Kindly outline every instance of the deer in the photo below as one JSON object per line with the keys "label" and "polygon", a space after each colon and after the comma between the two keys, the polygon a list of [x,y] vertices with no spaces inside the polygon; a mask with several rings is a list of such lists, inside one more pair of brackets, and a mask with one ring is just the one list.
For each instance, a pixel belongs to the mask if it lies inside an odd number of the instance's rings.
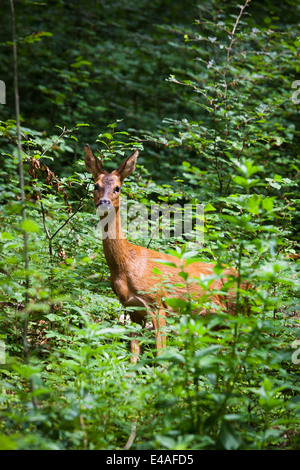
{"label": "deer", "polygon": [[[103,168],[102,161],[94,155],[88,143],[84,149],[84,157],[86,169],[91,173],[94,179],[94,202],[101,225],[103,250],[110,273],[110,279],[111,287],[121,303],[128,311],[131,321],[145,328],[147,320],[151,319],[156,339],[156,349],[158,356],[166,347],[166,317],[171,313],[166,301],[168,295],[178,298],[186,298],[187,291],[183,286],[183,279],[179,275],[182,260],[170,254],[162,253],[129,242],[124,235],[121,224],[120,209],[120,198],[122,185],[125,179],[135,171],[139,151],[137,149],[112,172],[108,172]],[[200,285],[199,280],[213,275],[214,263],[196,261],[184,267],[184,270],[194,282],[188,287],[195,298],[200,298],[206,295],[205,289]],[[235,314],[235,288],[230,288],[227,293],[211,293],[212,304],[218,308],[201,308],[198,314],[203,316],[220,310]],[[222,271],[222,276],[212,281],[208,289],[220,292],[225,282],[238,276],[235,268],[227,267]],[[140,344],[135,332],[131,332],[130,350],[132,363],[137,363],[141,350]],[[168,279],[168,286],[172,286],[171,295],[165,286],[164,279]]]}

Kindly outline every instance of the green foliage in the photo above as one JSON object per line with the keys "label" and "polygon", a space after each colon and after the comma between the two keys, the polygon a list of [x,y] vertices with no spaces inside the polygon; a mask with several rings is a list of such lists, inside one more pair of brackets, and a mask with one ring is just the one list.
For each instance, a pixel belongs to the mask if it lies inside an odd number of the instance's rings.
{"label": "green foliage", "polygon": [[[0,240],[0,440],[0,449],[201,449],[299,449],[300,438],[299,419],[299,260],[298,256],[299,228],[299,104],[292,102],[292,82],[297,78],[299,41],[295,20],[299,5],[294,1],[274,6],[269,2],[239,6],[232,2],[201,2],[197,12],[182,2],[89,2],[72,3],[61,0],[41,3],[16,2],[22,122],[21,130],[27,218],[22,220],[22,203],[20,198],[16,130],[12,88],[8,88],[7,105],[1,107]],[[150,248],[171,251],[179,260],[215,262],[213,277],[197,280],[206,293],[200,300],[190,295],[185,299],[167,298],[166,302],[176,313],[168,319],[168,345],[166,353],[156,357],[152,331],[140,332],[143,354],[137,365],[130,364],[129,334],[139,328],[123,320],[124,310],[109,287],[109,273],[100,241],[96,236],[97,219],[92,202],[92,181],[84,166],[82,150],[86,140],[101,151],[106,169],[112,169],[136,147],[141,150],[136,172],[125,183],[123,192],[132,205],[144,204],[148,210],[152,203],[204,204],[204,244],[190,250],[184,239],[151,239]],[[237,269],[235,317],[220,312],[210,316],[194,316],[191,312],[211,305],[210,285],[229,264]],[[11,67],[10,12],[3,6],[3,30],[5,34],[0,51],[5,82],[14,81]],[[24,269],[24,233],[28,238],[29,269]],[[182,268],[179,272],[183,283],[192,291],[193,281]],[[221,291],[225,298],[234,281],[229,279]],[[133,242],[147,245],[149,240],[138,239]]]}

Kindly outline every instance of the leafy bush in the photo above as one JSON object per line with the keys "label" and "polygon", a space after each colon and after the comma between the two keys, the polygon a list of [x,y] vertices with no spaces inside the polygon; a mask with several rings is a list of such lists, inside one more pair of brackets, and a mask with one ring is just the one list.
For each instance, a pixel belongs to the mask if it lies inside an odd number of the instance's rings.
{"label": "leafy bush", "polygon": [[[41,73],[39,90],[51,104],[51,113],[35,100],[31,102],[27,76],[24,99],[26,122],[20,128],[25,187],[26,219],[22,219],[23,203],[20,199],[16,124],[10,107],[0,126],[2,163],[0,198],[1,211],[0,260],[0,355],[1,362],[0,415],[0,448],[5,449],[241,449],[299,449],[299,260],[297,251],[299,218],[297,103],[293,103],[291,86],[297,71],[297,49],[299,42],[293,27],[294,15],[288,13],[285,6],[257,7],[247,2],[242,6],[221,2],[202,2],[194,25],[182,21],[190,15],[182,3],[172,5],[173,23],[156,25],[156,37],[147,32],[148,43],[156,43],[149,60],[141,61],[132,55],[132,67],[124,79],[125,55],[132,51],[145,58],[151,49],[138,31],[129,35],[122,51],[115,47],[116,35],[104,24],[107,14],[96,24],[97,9],[102,2],[87,2],[79,26],[70,23],[78,17],[76,7],[55,1],[52,12],[70,8],[71,16],[61,20],[68,25],[72,47],[91,19],[94,27],[72,52],[69,63],[65,66],[65,57],[46,52],[43,40],[61,44],[67,35],[53,27],[53,37],[43,31],[36,37],[23,30],[19,50],[21,63],[27,64],[31,50],[39,60],[28,68],[33,74],[40,60],[48,74],[58,73],[59,85],[52,77],[47,87]],[[181,260],[215,262],[214,279],[221,275],[225,265],[235,266],[238,272],[235,317],[222,313],[204,317],[191,315],[192,307],[209,302],[209,298],[166,299],[177,313],[168,319],[168,344],[166,352],[156,358],[152,331],[140,332],[144,353],[136,366],[129,362],[130,331],[139,329],[126,321],[126,313],[109,287],[109,273],[99,239],[94,235],[97,222],[91,198],[92,185],[81,155],[82,137],[93,133],[86,124],[95,111],[101,113],[93,91],[89,99],[84,92],[97,83],[96,34],[99,28],[109,34],[100,51],[109,64],[105,85],[109,100],[117,110],[127,105],[140,117],[147,108],[139,130],[127,130],[128,118],[109,116],[109,125],[102,120],[96,145],[102,150],[107,168],[113,169],[131,148],[143,149],[137,170],[126,183],[123,190],[131,204],[176,203],[204,204],[204,244],[191,252],[183,240],[171,240],[168,246],[159,239],[150,239],[151,249],[169,250]],[[127,6],[120,18],[117,3],[109,21],[118,18],[125,39],[131,22],[150,25],[140,7]],[[27,29],[37,20],[26,11],[26,5],[19,10]],[[151,6],[154,19],[167,7],[158,1]],[[126,84],[124,96],[111,81],[112,75]],[[158,66],[156,80],[151,84],[147,74],[154,64]],[[213,279],[198,280],[206,291]],[[69,126],[50,131],[53,122]],[[182,280],[189,285],[192,281],[182,270]],[[171,78],[160,84],[167,68]],[[139,72],[142,77],[138,88],[134,76]],[[137,239],[133,242],[146,245],[150,240]],[[174,24],[184,10],[181,24]],[[73,94],[77,86],[83,94]],[[286,24],[279,18],[284,11]],[[251,286],[247,289],[242,288],[245,281]],[[91,111],[84,111],[87,102]]]}

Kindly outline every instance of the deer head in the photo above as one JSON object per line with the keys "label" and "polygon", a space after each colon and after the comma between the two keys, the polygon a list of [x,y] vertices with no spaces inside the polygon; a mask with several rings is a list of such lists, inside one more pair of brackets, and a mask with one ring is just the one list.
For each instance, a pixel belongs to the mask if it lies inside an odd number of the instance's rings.
{"label": "deer head", "polygon": [[127,177],[135,170],[137,158],[139,153],[137,150],[125,160],[121,164],[118,168],[110,173],[103,169],[102,163],[96,158],[88,144],[86,144],[84,153],[85,157],[85,164],[88,171],[93,175],[95,184],[94,187],[94,203],[99,213],[108,212],[114,209],[116,212],[120,206],[120,197],[121,187],[124,180]]}

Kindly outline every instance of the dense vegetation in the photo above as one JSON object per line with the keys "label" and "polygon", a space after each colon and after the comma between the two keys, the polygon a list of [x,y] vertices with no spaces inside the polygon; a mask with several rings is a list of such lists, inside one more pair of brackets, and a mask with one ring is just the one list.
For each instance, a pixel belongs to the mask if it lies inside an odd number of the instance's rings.
{"label": "dense vegetation", "polygon": [[[300,449],[299,329],[299,143],[300,139],[298,91],[300,39],[297,35],[300,4],[294,0],[239,3],[207,0],[200,3],[167,0],[106,2],[102,0],[73,2],[56,0],[39,2],[15,1],[21,126],[21,155],[23,163],[20,171],[14,91],[12,16],[9,0],[1,6],[0,79],[6,82],[6,104],[1,104],[0,243],[0,448],[5,449]],[[140,148],[139,165],[123,189],[130,204],[183,203],[204,204],[204,245],[192,245],[184,239],[151,239],[150,248],[174,252],[180,259],[214,261],[216,278],[226,264],[238,269],[238,287],[245,278],[253,287],[245,293],[238,288],[235,318],[222,313],[200,318],[189,313],[197,298],[170,302],[179,315],[171,315],[168,324],[168,346],[165,354],[156,358],[152,332],[142,332],[143,354],[137,365],[130,364],[129,334],[139,327],[121,319],[126,313],[109,287],[109,275],[100,240],[94,235],[97,221],[92,201],[93,183],[83,164],[84,142],[103,152],[106,168],[114,168],[133,148]],[[147,246],[150,239],[138,239],[133,242]],[[207,289],[211,280],[199,280]],[[190,283],[183,272],[183,282]]]}

